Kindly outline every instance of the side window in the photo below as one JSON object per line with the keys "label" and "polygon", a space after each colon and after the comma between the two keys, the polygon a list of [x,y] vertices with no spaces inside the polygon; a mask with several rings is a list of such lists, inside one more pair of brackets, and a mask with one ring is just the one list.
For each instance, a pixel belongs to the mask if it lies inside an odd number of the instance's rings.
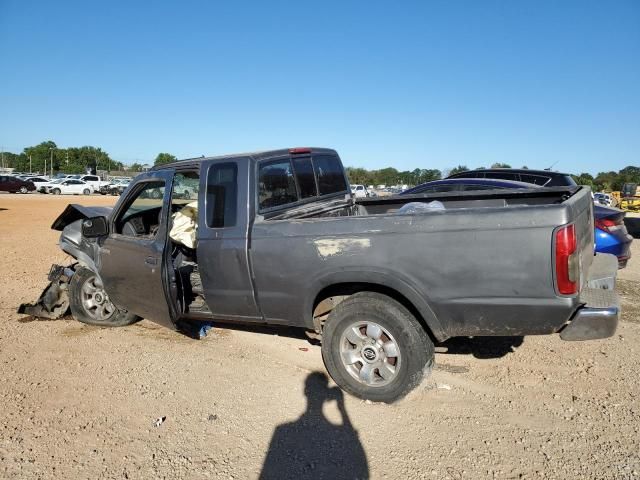
{"label": "side window", "polygon": [[523,182],[536,184],[535,185],[543,186],[549,182],[549,178],[544,176],[529,174],[520,174],[521,180]]}
{"label": "side window", "polygon": [[463,184],[462,186],[462,190],[465,191],[469,191],[488,190],[499,189],[503,189],[503,187],[489,185],[469,184]]}
{"label": "side window", "polygon": [[185,172],[181,173],[177,173],[174,177],[172,189],[172,204],[184,204],[189,203],[189,201],[197,200],[199,189],[199,175],[194,172]]}
{"label": "side window", "polygon": [[99,178],[96,176],[88,176],[83,180],[88,181],[99,181]]}
{"label": "side window", "polygon": [[258,183],[259,181],[259,209],[261,210],[275,207],[298,201],[297,192],[293,173],[290,160],[286,159],[261,164],[259,168]]}
{"label": "side window", "polygon": [[457,191],[458,189],[458,185],[456,184],[444,184],[440,185],[433,186],[431,192],[448,192]]}
{"label": "side window", "polygon": [[486,172],[485,174],[485,178],[502,179],[507,180],[518,181],[519,179],[517,175],[518,174],[507,172]]}
{"label": "side window", "polygon": [[156,235],[159,222],[160,214],[162,210],[165,187],[165,181],[156,181],[152,182],[146,182],[115,220],[115,232],[126,236],[152,238]]}
{"label": "side window", "polygon": [[237,165],[234,163],[223,163],[221,164],[215,164],[210,167],[207,174],[206,199],[206,223],[209,228],[218,228],[231,227],[236,225],[237,211]]}
{"label": "side window", "polygon": [[300,199],[303,199],[317,196],[317,192],[313,167],[310,157],[302,157],[298,158],[293,158],[293,165],[297,182],[298,184],[300,195]]}
{"label": "side window", "polygon": [[313,159],[314,166],[316,173],[319,191],[319,195],[323,195],[340,192],[347,191],[347,188],[342,167],[340,161],[336,156],[328,155],[316,155]]}

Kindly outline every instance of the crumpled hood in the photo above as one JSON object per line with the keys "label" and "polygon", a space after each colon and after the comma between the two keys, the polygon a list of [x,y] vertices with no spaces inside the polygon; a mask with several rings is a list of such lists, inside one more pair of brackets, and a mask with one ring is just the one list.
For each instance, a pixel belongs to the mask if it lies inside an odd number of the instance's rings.
{"label": "crumpled hood", "polygon": [[77,204],[69,204],[61,214],[56,218],[51,227],[54,230],[62,231],[64,227],[78,220],[92,217],[103,216],[108,216],[113,208],[101,206],[90,207]]}

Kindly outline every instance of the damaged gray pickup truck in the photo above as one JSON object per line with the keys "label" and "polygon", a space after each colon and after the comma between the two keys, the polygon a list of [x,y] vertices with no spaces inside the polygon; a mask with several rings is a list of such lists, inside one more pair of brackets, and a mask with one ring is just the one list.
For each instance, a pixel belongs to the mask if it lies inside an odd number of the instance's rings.
{"label": "damaged gray pickup truck", "polygon": [[[415,388],[434,363],[434,344],[456,336],[502,336],[556,334],[566,340],[584,340],[610,337],[618,326],[619,304],[614,288],[618,261],[611,255],[594,255],[592,199],[588,188],[572,187],[476,191],[354,200],[338,153],[329,149],[294,148],[265,152],[186,160],[158,167],[135,178],[113,209],[69,205],[51,227],[62,232],[59,246],[77,261],[69,266],[54,266],[50,273],[51,283],[36,305],[21,306],[21,312],[50,318],[62,315],[69,308],[77,321],[104,326],[126,326],[144,317],[177,330],[207,322],[234,322],[296,326],[321,334],[322,354],[327,370],[339,386],[357,397],[391,403]],[[174,233],[180,215],[186,229]]]}

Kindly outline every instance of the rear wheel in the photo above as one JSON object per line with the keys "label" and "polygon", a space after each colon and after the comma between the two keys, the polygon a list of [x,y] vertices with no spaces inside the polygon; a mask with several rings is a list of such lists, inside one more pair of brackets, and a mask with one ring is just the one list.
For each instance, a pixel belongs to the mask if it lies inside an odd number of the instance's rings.
{"label": "rear wheel", "polygon": [[28,190],[26,186],[21,186],[19,190],[20,192],[20,193],[24,194],[28,193]]}
{"label": "rear wheel", "polygon": [[90,195],[91,193],[90,189],[84,189],[83,192],[84,195]]}
{"label": "rear wheel", "polygon": [[112,303],[104,289],[101,279],[97,274],[86,268],[80,267],[73,276],[70,283],[70,306],[73,317],[80,322],[92,325],[113,327],[130,325],[142,319],[141,318],[117,307]]}
{"label": "rear wheel", "polygon": [[372,292],[364,292],[353,295],[334,308],[327,321],[322,336],[322,354],[325,365],[333,380],[344,390],[357,397],[373,401],[391,403],[403,397],[420,383],[425,374],[430,374],[434,360],[434,345],[422,326],[404,306],[390,297]]}
{"label": "rear wheel", "polygon": [[57,195],[61,194],[61,190],[57,188],[56,188],[52,190],[52,194]]}

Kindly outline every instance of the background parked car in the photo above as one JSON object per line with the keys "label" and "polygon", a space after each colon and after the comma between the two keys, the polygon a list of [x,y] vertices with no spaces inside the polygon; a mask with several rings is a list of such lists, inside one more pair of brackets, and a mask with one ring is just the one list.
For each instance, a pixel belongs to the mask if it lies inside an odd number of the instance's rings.
{"label": "background parked car", "polygon": [[607,206],[614,206],[614,198],[612,195],[605,193],[594,193],[594,201],[602,205]]}
{"label": "background parked car", "polygon": [[479,169],[470,171],[466,171],[451,175],[447,179],[461,178],[498,179],[523,182],[547,187],[558,186],[576,186],[575,182],[569,174],[544,170],[517,169],[507,168],[494,168],[490,169]]}
{"label": "background parked car", "polygon": [[80,194],[89,195],[94,191],[91,185],[81,180],[73,179],[65,179],[60,182],[48,187],[47,188],[48,193],[57,194]]}
{"label": "background parked car", "polygon": [[94,192],[100,192],[101,187],[103,184],[107,184],[109,182],[103,181],[101,180],[99,176],[95,175],[84,175],[77,178],[80,180],[85,182],[91,186]]}
{"label": "background parked car", "polygon": [[[624,223],[625,212],[617,209],[594,204],[594,229],[595,251],[599,253],[609,253],[615,255],[618,259],[619,268],[625,267],[631,254],[630,248],[633,238],[628,233]],[[404,191],[400,195],[474,191],[474,190],[540,188],[538,185],[517,181],[483,178],[448,178],[425,183]]]}
{"label": "background parked car", "polygon": [[352,184],[351,187],[351,193],[357,198],[369,197],[370,195],[366,187],[366,186],[359,184]]}
{"label": "background parked car", "polygon": [[0,191],[3,191],[13,193],[19,192],[22,193],[27,193],[35,190],[36,189],[33,183],[25,181],[19,178],[14,176],[10,176],[2,175],[0,178]]}
{"label": "background parked car", "polygon": [[45,184],[49,182],[48,178],[35,176],[33,177],[27,177],[22,179],[25,181],[30,182],[34,184],[36,190],[39,191],[40,186]]}
{"label": "background parked car", "polygon": [[102,187],[101,188],[100,193],[114,195],[121,195],[128,186],[130,182],[130,179],[117,179]]}
{"label": "background parked car", "polygon": [[38,192],[43,193],[49,193],[49,188],[55,185],[57,185],[66,180],[65,178],[58,178],[56,179],[52,179],[46,182],[38,184],[36,187]]}

